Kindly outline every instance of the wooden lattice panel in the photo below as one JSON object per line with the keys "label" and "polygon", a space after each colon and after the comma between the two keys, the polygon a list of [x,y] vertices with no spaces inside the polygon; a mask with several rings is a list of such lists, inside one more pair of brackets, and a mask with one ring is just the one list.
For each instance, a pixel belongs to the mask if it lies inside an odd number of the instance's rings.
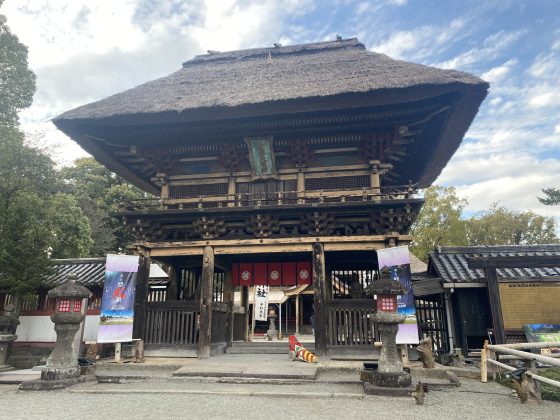
{"label": "wooden lattice panel", "polygon": [[228,183],[220,183],[218,184],[210,184],[188,185],[177,185],[171,186],[169,190],[170,198],[175,199],[188,198],[204,196],[213,196],[226,195],[228,190]]}
{"label": "wooden lattice panel", "polygon": [[305,180],[305,186],[306,190],[319,190],[342,189],[357,189],[370,187],[370,177],[367,175],[362,175],[360,176],[329,177],[317,178],[309,178]]}

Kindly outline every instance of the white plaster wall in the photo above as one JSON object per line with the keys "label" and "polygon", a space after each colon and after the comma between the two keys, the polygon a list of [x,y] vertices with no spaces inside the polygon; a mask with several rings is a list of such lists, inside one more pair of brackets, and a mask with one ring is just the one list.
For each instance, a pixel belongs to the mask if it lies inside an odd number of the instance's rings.
{"label": "white plaster wall", "polygon": [[[16,341],[19,342],[52,342],[56,341],[56,334],[54,330],[54,323],[51,321],[50,316],[19,316],[20,324],[17,329],[16,333],[18,337]],[[98,315],[87,315],[85,321],[85,329],[83,339],[83,341],[96,341],[100,316]]]}

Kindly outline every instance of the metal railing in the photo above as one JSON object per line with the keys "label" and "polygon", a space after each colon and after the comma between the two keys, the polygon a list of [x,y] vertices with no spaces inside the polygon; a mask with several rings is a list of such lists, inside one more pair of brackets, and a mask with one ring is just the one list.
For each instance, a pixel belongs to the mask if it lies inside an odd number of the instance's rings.
{"label": "metal railing", "polygon": [[[481,374],[481,382],[486,383],[488,379],[488,364],[509,371],[516,371],[518,368],[501,362],[497,359],[508,360],[526,360],[534,362],[539,362],[556,367],[560,367],[560,361],[557,357],[547,356],[520,350],[560,348],[560,342],[526,343],[491,345],[486,342],[481,353],[481,364],[480,368]],[[536,374],[532,370],[527,370],[526,375],[530,376],[534,380],[553,386],[560,388],[560,381],[553,380]],[[500,357],[500,353],[504,355]]]}
{"label": "metal railing", "polygon": [[323,190],[289,191],[262,193],[239,193],[228,195],[210,195],[178,199],[162,199],[158,198],[140,199],[131,199],[121,203],[119,211],[124,212],[151,211],[181,209],[194,209],[244,207],[257,207],[310,204],[315,205],[330,203],[365,202],[377,202],[387,200],[411,199],[417,191],[415,185],[410,185],[375,188],[368,187],[350,191],[342,189],[338,190]]}

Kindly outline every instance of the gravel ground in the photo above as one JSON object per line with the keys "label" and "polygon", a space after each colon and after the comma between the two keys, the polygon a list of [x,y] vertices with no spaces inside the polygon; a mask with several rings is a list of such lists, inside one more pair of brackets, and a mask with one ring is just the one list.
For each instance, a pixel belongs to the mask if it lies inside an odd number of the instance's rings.
{"label": "gravel ground", "polygon": [[[81,385],[65,391],[37,392],[17,392],[17,386],[0,385],[0,403],[4,419],[37,419],[69,417],[94,419],[139,418],[151,416],[155,418],[214,419],[246,418],[283,419],[319,418],[324,419],[358,418],[415,419],[467,419],[474,418],[497,419],[560,419],[560,403],[547,402],[534,406],[521,405],[519,401],[511,397],[508,389],[493,383],[483,384],[473,380],[462,380],[462,387],[444,391],[432,391],[427,394],[425,405],[416,406],[413,398],[396,398],[367,396],[362,399],[346,398],[343,393],[355,393],[356,385],[340,385],[318,384],[314,385],[202,384],[183,382],[144,382],[124,384],[99,384]],[[166,393],[171,390],[200,391],[249,392],[253,391],[278,393],[326,392],[337,393],[337,398],[307,398],[235,395],[176,394]],[[96,390],[99,394],[76,392],[84,390]],[[147,393],[126,393],[134,390]],[[115,390],[121,390],[116,394],[111,394]]]}

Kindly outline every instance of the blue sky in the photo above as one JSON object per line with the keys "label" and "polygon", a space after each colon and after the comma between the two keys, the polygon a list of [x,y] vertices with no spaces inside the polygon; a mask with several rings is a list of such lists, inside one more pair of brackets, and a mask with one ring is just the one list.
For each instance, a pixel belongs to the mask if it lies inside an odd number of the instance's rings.
{"label": "blue sky", "polygon": [[6,0],[0,11],[7,16],[10,27],[29,48],[30,65],[38,76],[38,88],[33,106],[21,114],[22,124],[30,139],[50,147],[55,158],[64,165],[85,152],[55,129],[48,120],[64,111],[168,74],[179,68],[182,62],[209,49],[225,51],[235,49],[266,46],[279,42],[285,45],[334,39],[338,33],[345,38],[357,37],[371,50],[399,59],[470,72],[491,82],[491,90],[461,147],[438,179],[437,184],[456,186],[460,194],[469,199],[468,214],[483,210],[496,201],[516,210],[531,210],[547,215],[560,216],[560,206],[544,207],[536,200],[541,188],[560,185],[560,0],[497,0],[493,1],[457,0],[320,1],[316,0],[195,0],[191,1],[161,0]]}

